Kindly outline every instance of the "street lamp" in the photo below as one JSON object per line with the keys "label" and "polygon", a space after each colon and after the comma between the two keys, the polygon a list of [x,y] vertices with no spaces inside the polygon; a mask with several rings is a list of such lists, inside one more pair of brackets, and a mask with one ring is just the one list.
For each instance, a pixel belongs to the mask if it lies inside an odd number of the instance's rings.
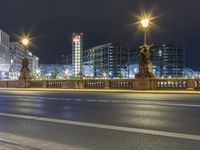
{"label": "street lamp", "polygon": [[153,73],[152,64],[150,60],[150,47],[153,45],[148,45],[147,42],[147,35],[151,21],[151,16],[146,14],[145,14],[141,17],[140,18],[140,23],[144,31],[144,41],[143,46],[140,46],[140,51],[141,61],[139,65],[139,70],[138,75],[137,73],[135,77],[138,78],[142,79],[149,78],[155,78],[155,75]]}
{"label": "street lamp", "polygon": [[29,42],[30,42],[28,38],[24,38],[23,40],[22,38],[22,43],[24,46],[28,46]]}
{"label": "street lamp", "polygon": [[147,33],[150,21],[150,19],[146,18],[145,18],[140,21],[140,22],[144,30],[144,45],[147,45]]}
{"label": "street lamp", "polygon": [[29,66],[29,62],[27,54],[28,48],[30,42],[29,38],[25,37],[24,38],[23,37],[21,41],[23,48],[24,46],[25,54],[25,55],[22,61],[22,67],[20,71],[20,76],[19,80],[26,80],[24,81],[29,80],[31,79],[30,76],[30,71],[28,67]]}

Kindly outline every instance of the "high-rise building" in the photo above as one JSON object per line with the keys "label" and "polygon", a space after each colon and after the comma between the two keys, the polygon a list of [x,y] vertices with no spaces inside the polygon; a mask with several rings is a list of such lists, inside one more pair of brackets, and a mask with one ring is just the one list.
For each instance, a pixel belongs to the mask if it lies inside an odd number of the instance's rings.
{"label": "high-rise building", "polygon": [[168,45],[164,44],[160,46],[153,46],[151,49],[151,59],[154,65],[156,65],[160,75],[160,77],[183,77],[183,70],[185,66],[185,51],[183,47],[174,45]]}
{"label": "high-rise building", "polygon": [[82,63],[83,47],[83,33],[77,34],[78,33],[73,33],[72,38],[72,64],[73,68],[74,76],[77,77],[81,76],[82,72]]}
{"label": "high-rise building", "polygon": [[5,31],[0,30],[0,79],[4,79],[8,78],[9,74],[10,61],[9,52],[9,47],[10,39],[9,35],[4,32]]}
{"label": "high-rise building", "polygon": [[[168,77],[184,77],[183,72],[183,70],[185,66],[185,61],[184,48],[179,46],[174,45],[170,45],[162,44],[164,45],[152,46],[150,49],[150,53],[151,61],[153,66],[153,70],[157,78],[158,77]],[[131,74],[133,74],[137,73],[138,69],[138,64],[140,61],[140,54],[139,50],[135,50],[130,52],[130,64],[132,64],[131,67],[130,72],[131,70]]]}
{"label": "high-rise building", "polygon": [[128,54],[129,48],[126,46],[120,44],[114,43],[110,43],[106,44],[100,45],[84,51],[83,56],[83,64],[85,65],[89,65],[93,66],[94,74],[95,77],[108,77],[112,78],[117,77],[115,78],[127,77],[128,75]]}

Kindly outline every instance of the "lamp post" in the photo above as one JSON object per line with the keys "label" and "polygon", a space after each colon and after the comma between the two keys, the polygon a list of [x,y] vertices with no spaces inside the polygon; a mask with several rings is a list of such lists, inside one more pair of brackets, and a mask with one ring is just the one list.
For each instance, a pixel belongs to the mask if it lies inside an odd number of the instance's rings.
{"label": "lamp post", "polygon": [[22,61],[22,67],[20,71],[20,75],[19,80],[25,80],[26,81],[31,79],[30,75],[30,71],[28,67],[29,63],[27,52],[28,50],[28,46],[30,42],[31,41],[27,38],[23,38],[21,42],[25,50],[25,56]]}
{"label": "lamp post", "polygon": [[145,17],[140,20],[140,23],[144,31],[144,41],[143,46],[140,46],[140,51],[141,61],[139,65],[139,73],[134,77],[143,79],[148,78],[155,78],[155,75],[153,73],[152,64],[150,60],[150,47],[153,45],[148,45],[147,42],[147,35],[149,28],[150,22],[150,18],[146,17]]}
{"label": "lamp post", "polygon": [[144,30],[144,45],[147,45],[147,34],[148,28],[150,21],[148,18],[144,18],[146,19],[142,19],[140,22]]}

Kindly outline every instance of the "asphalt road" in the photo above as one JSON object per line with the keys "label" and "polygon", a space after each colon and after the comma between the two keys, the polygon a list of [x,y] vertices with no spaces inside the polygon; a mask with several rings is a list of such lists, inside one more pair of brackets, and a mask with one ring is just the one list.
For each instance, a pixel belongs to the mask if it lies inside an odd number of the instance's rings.
{"label": "asphalt road", "polygon": [[51,91],[0,90],[0,140],[7,141],[21,145],[31,147],[36,149],[53,150],[200,150],[200,95],[190,94],[159,94],[125,93],[89,92],[52,91]]}

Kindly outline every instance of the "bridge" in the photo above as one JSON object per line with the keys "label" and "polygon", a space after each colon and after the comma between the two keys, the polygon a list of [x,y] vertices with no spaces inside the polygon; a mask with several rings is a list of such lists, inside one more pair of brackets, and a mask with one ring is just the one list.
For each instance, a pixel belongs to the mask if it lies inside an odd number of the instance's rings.
{"label": "bridge", "polygon": [[17,81],[19,80],[14,81],[10,80],[4,81],[0,81],[0,88],[52,88],[73,89],[111,89],[138,90],[200,90],[200,79],[192,79],[186,78],[188,79],[182,78],[164,78],[162,79],[103,79],[85,80],[87,79],[81,80],[27,80]]}

